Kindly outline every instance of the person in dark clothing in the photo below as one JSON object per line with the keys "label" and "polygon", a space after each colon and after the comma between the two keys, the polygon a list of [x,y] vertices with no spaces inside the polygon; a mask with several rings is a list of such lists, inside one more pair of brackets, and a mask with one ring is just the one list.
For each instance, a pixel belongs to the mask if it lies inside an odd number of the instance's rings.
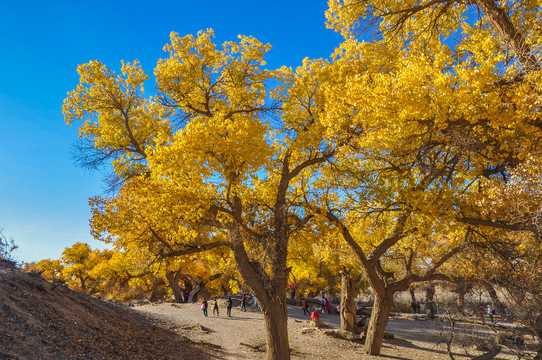
{"label": "person in dark clothing", "polygon": [[219,309],[218,304],[217,297],[215,297],[212,303],[213,307],[213,314],[214,316],[216,311],[216,316],[219,317]]}
{"label": "person in dark clothing", "polygon": [[228,299],[226,303],[227,307],[227,316],[231,317],[232,302],[233,304],[231,297],[228,297]]}

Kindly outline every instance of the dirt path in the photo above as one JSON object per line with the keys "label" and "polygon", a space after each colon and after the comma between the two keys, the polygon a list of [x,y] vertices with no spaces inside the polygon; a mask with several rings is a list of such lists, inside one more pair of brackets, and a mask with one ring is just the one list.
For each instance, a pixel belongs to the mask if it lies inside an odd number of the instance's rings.
{"label": "dirt path", "polygon": [[[211,310],[208,317],[204,317],[198,304],[164,304],[139,306],[135,308],[149,316],[161,319],[170,324],[170,328],[193,340],[204,341],[221,346],[224,350],[223,359],[264,359],[264,353],[255,351],[242,343],[254,346],[261,344],[265,347],[261,312],[251,310],[242,313],[239,308],[232,309],[232,318],[226,317],[225,304],[220,303],[220,317],[213,316]],[[449,359],[444,345],[436,346],[436,335],[442,327],[439,322],[409,319],[390,319],[387,330],[397,336],[393,339],[385,340],[382,351],[383,358],[394,359],[442,360]],[[292,359],[334,359],[376,359],[372,357],[362,355],[362,344],[331,337],[317,330],[309,333],[302,333],[302,329],[309,327],[308,316],[304,316],[300,308],[288,306],[289,316],[288,327]],[[335,328],[339,328],[339,315],[321,314],[321,320]],[[453,353],[456,359],[471,359],[459,353],[459,349]],[[511,357],[501,356],[495,359],[507,359]]]}

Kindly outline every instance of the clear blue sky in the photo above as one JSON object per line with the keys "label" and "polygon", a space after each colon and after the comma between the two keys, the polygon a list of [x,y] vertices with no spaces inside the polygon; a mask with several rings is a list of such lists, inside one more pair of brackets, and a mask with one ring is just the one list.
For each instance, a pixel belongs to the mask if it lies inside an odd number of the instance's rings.
{"label": "clear blue sky", "polygon": [[103,173],[90,173],[75,166],[70,153],[77,134],[77,128],[64,124],[61,110],[62,102],[68,91],[74,88],[78,81],[76,65],[93,60],[100,60],[113,69],[119,69],[120,61],[139,59],[145,71],[151,75],[157,60],[165,55],[162,49],[169,39],[169,32],[174,31],[182,35],[195,34],[201,29],[214,28],[217,43],[236,39],[238,34],[251,35],[274,46],[266,58],[271,69],[284,65],[295,67],[300,65],[303,58],[328,57],[341,40],[338,34],[325,28],[324,12],[326,8],[326,0],[225,1],[221,0],[195,1],[163,1],[11,1],[2,3],[0,19],[0,225],[5,235],[13,237],[19,248],[12,254],[16,260],[27,262],[48,258],[59,258],[64,249],[76,242],[88,242],[93,247],[104,247],[101,243],[93,240],[89,233],[89,197],[101,194]]}

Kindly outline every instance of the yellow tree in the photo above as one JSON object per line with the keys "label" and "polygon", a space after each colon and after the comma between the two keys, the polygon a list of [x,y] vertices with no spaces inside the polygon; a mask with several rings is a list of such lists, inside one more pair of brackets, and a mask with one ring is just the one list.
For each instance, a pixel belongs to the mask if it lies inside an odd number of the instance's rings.
{"label": "yellow tree", "polygon": [[84,292],[88,292],[93,293],[97,291],[96,286],[97,286],[96,279],[92,278],[90,273],[95,266],[101,262],[108,259],[112,256],[112,252],[108,250],[102,250],[94,249],[93,251],[87,243],[75,243],[75,244],[67,248],[63,251],[61,259],[63,267],[62,272],[62,277],[74,286]]}
{"label": "yellow tree", "polygon": [[45,279],[52,282],[57,281],[64,281],[62,273],[64,267],[61,261],[59,260],[44,259],[34,263],[34,262],[25,265],[25,270],[30,272],[39,271]]}
{"label": "yellow tree", "polygon": [[[483,185],[486,179],[506,184],[509,171],[529,158],[539,156],[540,120],[540,91],[536,48],[541,39],[536,23],[540,9],[532,2],[514,2],[503,7],[490,0],[467,3],[448,1],[423,1],[415,2],[330,0],[329,23],[345,35],[345,42],[336,53],[332,69],[333,78],[326,90],[327,101],[322,122],[333,137],[356,134],[337,155],[335,183],[328,182],[332,175],[325,176],[320,189],[339,189],[323,197],[320,207],[309,206],[337,226],[360,260],[377,296],[365,347],[366,353],[378,355],[387,319],[388,305],[392,291],[412,282],[436,277],[438,269],[468,240],[466,227],[460,223],[528,230],[533,226],[498,219],[491,214],[479,216],[475,204],[486,195]],[[389,256],[396,256],[400,252],[407,271],[417,260],[430,265],[424,275],[406,271],[407,276],[395,273],[385,266]],[[370,43],[358,42],[353,36],[364,22],[379,28],[384,40]],[[474,21],[466,21],[468,6],[477,6],[484,16]]]}
{"label": "yellow tree", "polygon": [[[294,191],[294,180],[301,178],[306,169],[317,166],[333,155],[333,150],[322,141],[322,130],[308,108],[295,114],[284,112],[281,122],[269,115],[278,110],[282,97],[290,95],[294,82],[317,83],[313,77],[292,73],[288,68],[277,71],[263,70],[263,55],[270,48],[253,38],[241,36],[239,42],[225,42],[220,50],[212,43],[213,31],[199,32],[198,37],[171,35],[171,43],[164,48],[170,56],[158,62],[155,72],[159,96],[148,98],[143,97],[143,82],[147,77],[136,63],[122,65],[123,76],[117,76],[98,61],[79,66],[80,83],[65,100],[64,111],[67,123],[81,120],[80,136],[90,143],[90,153],[83,156],[88,162],[110,160],[126,191],[126,198],[129,203],[140,193],[145,194],[136,203],[165,204],[165,208],[174,210],[174,223],[191,224],[197,229],[204,225],[214,229],[206,233],[212,235],[224,232],[244,282],[254,291],[262,310],[267,338],[268,359],[289,359],[285,294],[289,270],[287,266],[289,236],[302,228],[310,220],[296,204],[301,194]],[[154,245],[168,243],[163,234],[153,235],[154,228],[146,228],[146,235]],[[191,235],[180,241],[183,249],[198,241],[198,231],[188,230]],[[116,223],[115,215],[104,220],[108,223]],[[176,232],[165,232],[167,236],[177,237]],[[284,84],[274,89],[270,86],[277,83]]]}

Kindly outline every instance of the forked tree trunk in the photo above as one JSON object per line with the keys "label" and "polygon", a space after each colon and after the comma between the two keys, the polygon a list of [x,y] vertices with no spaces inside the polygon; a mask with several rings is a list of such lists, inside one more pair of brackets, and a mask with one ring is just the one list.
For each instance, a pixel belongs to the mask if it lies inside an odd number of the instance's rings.
{"label": "forked tree trunk", "polygon": [[166,272],[166,278],[168,282],[169,287],[171,288],[175,299],[175,302],[179,303],[183,302],[183,296],[179,283],[179,277],[181,273],[180,270],[179,271],[173,272]]}
{"label": "forked tree trunk", "polygon": [[364,349],[364,353],[371,355],[379,355],[384,337],[389,315],[393,302],[393,296],[387,292],[381,295],[377,293],[375,299],[367,331]]}
{"label": "forked tree trunk", "polygon": [[268,301],[260,302],[263,316],[264,328],[267,342],[266,343],[266,359],[271,360],[275,360],[282,359],[286,360],[290,359],[290,353],[288,335],[287,322],[288,318],[285,298],[278,298]]}
{"label": "forked tree trunk", "polygon": [[[271,271],[273,278],[268,275],[261,264],[249,258],[244,246],[240,226],[232,228],[229,232],[232,245],[232,250],[236,260],[240,274],[257,298],[262,312],[266,339],[266,360],[290,360],[290,354],[287,321],[286,291],[289,269],[286,265],[287,253],[287,238],[285,233],[280,233],[284,236],[277,236],[274,243],[275,256],[272,257]],[[237,198],[235,202],[241,202]],[[241,217],[239,212],[236,216]]]}
{"label": "forked tree trunk", "polygon": [[355,332],[356,326],[356,315],[354,301],[354,296],[353,283],[351,278],[350,273],[343,269],[342,273],[341,290],[340,322],[341,330],[347,330],[345,331]]}

